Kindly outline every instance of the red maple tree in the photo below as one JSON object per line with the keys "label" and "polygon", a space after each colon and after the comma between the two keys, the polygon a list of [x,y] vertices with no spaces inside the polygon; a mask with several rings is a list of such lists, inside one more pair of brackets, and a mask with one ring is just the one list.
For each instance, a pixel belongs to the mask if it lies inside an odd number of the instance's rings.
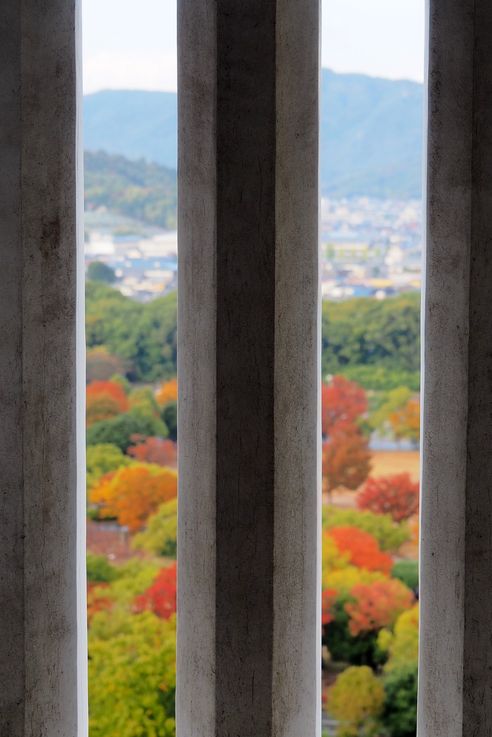
{"label": "red maple tree", "polygon": [[364,389],[356,383],[349,380],[342,376],[335,375],[329,384],[323,384],[322,389],[322,433],[324,437],[332,436],[334,427],[340,423],[356,425],[357,421],[367,410],[367,398]]}
{"label": "red maple tree", "polygon": [[386,477],[369,478],[363,489],[357,496],[357,506],[361,509],[369,510],[379,514],[389,514],[396,523],[408,519],[418,512],[419,504],[419,483],[412,481],[409,473],[402,473]]}
{"label": "red maple tree", "polygon": [[128,448],[128,454],[140,461],[150,463],[156,464],[161,466],[175,468],[177,464],[177,449],[176,444],[172,440],[155,437],[149,437],[139,442],[140,438],[134,435],[131,440],[137,440],[137,444]]}
{"label": "red maple tree", "polygon": [[151,611],[159,617],[163,619],[169,619],[176,611],[176,600],[177,586],[176,582],[177,574],[177,567],[175,562],[159,572],[152,585],[141,595],[136,598],[135,603],[135,612]]}

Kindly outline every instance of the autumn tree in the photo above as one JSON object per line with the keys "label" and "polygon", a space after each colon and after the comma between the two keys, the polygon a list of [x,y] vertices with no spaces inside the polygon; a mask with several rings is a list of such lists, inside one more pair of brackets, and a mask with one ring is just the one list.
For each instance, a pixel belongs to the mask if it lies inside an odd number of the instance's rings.
{"label": "autumn tree", "polygon": [[390,414],[389,421],[394,435],[396,439],[409,439],[414,445],[418,445],[420,434],[420,403],[418,397],[411,397],[403,407],[396,410]]}
{"label": "autumn tree", "polygon": [[330,493],[335,489],[342,487],[351,490],[356,490],[367,478],[371,469],[370,461],[371,457],[368,440],[357,426],[350,421],[336,423],[332,428],[330,434],[323,444],[322,453],[323,486],[325,491]]}
{"label": "autumn tree", "polygon": [[322,625],[328,625],[332,621],[334,617],[333,612],[333,604],[337,597],[337,590],[332,588],[322,590]]}
{"label": "autumn tree", "polygon": [[93,617],[89,631],[89,724],[91,737],[175,737],[175,617],[163,620],[148,610],[139,614],[113,609],[109,612],[101,611]]}
{"label": "autumn tree", "polygon": [[109,419],[128,410],[128,399],[121,385],[115,382],[109,381],[94,381],[87,386],[86,395],[86,408],[87,424],[91,425],[96,422]]}
{"label": "autumn tree", "polygon": [[87,351],[86,360],[86,377],[88,382],[109,380],[114,374],[124,374],[126,367],[125,363],[120,357],[113,355],[103,346],[97,346]]}
{"label": "autumn tree", "polygon": [[367,410],[367,399],[365,391],[357,384],[341,376],[334,376],[329,384],[323,384],[322,389],[322,433],[325,438],[332,435],[334,427],[340,424],[357,426],[357,423]]}
{"label": "autumn tree", "polygon": [[367,477],[370,470],[370,454],[367,439],[361,431],[360,422],[367,409],[367,398],[363,388],[341,376],[334,376],[329,384],[324,384],[322,388],[322,432],[324,440],[323,447],[323,479],[324,489],[329,493],[334,489],[341,487],[356,489]]}
{"label": "autumn tree", "polygon": [[156,394],[156,399],[159,405],[163,406],[171,402],[177,401],[178,395],[178,391],[177,378],[174,378],[162,383],[158,390]]}
{"label": "autumn tree", "polygon": [[396,523],[408,519],[418,512],[419,504],[419,482],[413,482],[408,472],[385,477],[373,478],[368,479],[364,487],[357,496],[357,505],[360,509],[369,510],[379,514],[389,514]]}
{"label": "autumn tree", "polygon": [[349,508],[338,508],[325,506],[323,510],[323,529],[329,530],[335,527],[355,527],[369,533],[377,540],[381,550],[388,552],[396,552],[402,544],[411,539],[411,531],[407,523],[395,523],[390,515],[377,514],[371,511]]}
{"label": "autumn tree", "polygon": [[382,393],[382,397],[373,410],[370,415],[370,423],[372,428],[378,431],[380,435],[387,435],[391,434],[390,416],[394,413],[404,408],[412,395],[411,390],[405,386],[397,387],[386,392]]}
{"label": "autumn tree", "polygon": [[337,737],[374,737],[377,733],[378,718],[382,712],[384,706],[385,696],[384,687],[368,666],[351,666],[339,675],[333,688],[329,691],[328,700],[329,711],[339,722]]}
{"label": "autumn tree", "polygon": [[146,528],[135,536],[132,542],[135,549],[149,552],[154,555],[170,557],[176,557],[177,547],[177,497],[161,505],[155,514],[151,515],[147,521]]}
{"label": "autumn tree", "polygon": [[93,488],[90,494],[90,501],[99,507],[99,514],[103,517],[116,518],[120,524],[128,527],[131,533],[142,529],[150,515],[156,511],[161,504],[176,497],[177,493],[177,475],[174,470],[148,464],[136,464],[107,475]]}
{"label": "autumn tree", "polygon": [[351,589],[351,600],[345,603],[345,609],[350,619],[349,624],[349,631],[354,638],[364,632],[378,631],[383,628],[393,625],[399,615],[404,611],[410,608],[414,600],[412,592],[402,583],[396,579],[387,579],[368,584],[358,584]]}
{"label": "autumn tree", "polygon": [[138,387],[130,391],[128,398],[128,402],[131,409],[132,410],[151,417],[159,418],[160,414],[159,407],[152,390],[148,387]]}
{"label": "autumn tree", "polygon": [[372,571],[379,571],[388,575],[391,570],[393,563],[391,556],[381,551],[377,541],[373,536],[366,532],[355,527],[340,527],[331,529],[329,533],[340,552],[347,554],[349,562],[352,565]]}
{"label": "autumn tree", "polygon": [[384,668],[387,673],[410,664],[417,665],[418,657],[419,622],[419,607],[416,603],[414,606],[400,614],[395,623],[393,629],[383,629],[379,632],[378,639],[378,647],[388,658]]}
{"label": "autumn tree", "polygon": [[86,468],[87,488],[90,489],[98,482],[101,477],[122,467],[130,465],[134,462],[116,446],[108,443],[103,444],[87,446],[86,457]]}
{"label": "autumn tree", "polygon": [[142,594],[138,596],[135,602],[135,612],[151,611],[159,617],[163,619],[169,619],[172,615],[176,613],[176,562],[169,566],[161,569],[151,586]]}
{"label": "autumn tree", "polygon": [[128,449],[128,454],[139,461],[160,465],[161,466],[175,468],[177,464],[177,450],[176,445],[172,440],[155,437],[144,438],[142,442],[138,442],[138,436],[133,438],[138,443]]}

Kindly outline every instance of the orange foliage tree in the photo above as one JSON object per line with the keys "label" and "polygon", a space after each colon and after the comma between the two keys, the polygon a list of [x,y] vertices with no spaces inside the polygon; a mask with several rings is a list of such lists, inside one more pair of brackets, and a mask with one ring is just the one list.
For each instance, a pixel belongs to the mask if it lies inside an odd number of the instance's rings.
{"label": "orange foliage tree", "polygon": [[403,583],[396,579],[386,579],[367,584],[359,583],[351,589],[351,600],[345,603],[345,609],[349,617],[349,630],[351,635],[355,637],[364,632],[376,631],[384,627],[392,626],[400,614],[412,606],[414,599],[413,594]]}
{"label": "orange foliage tree", "polygon": [[138,613],[144,611],[151,611],[159,617],[163,619],[169,619],[172,615],[176,613],[176,562],[159,572],[153,583],[144,593],[137,597],[135,604],[135,611]]}
{"label": "orange foliage tree", "polygon": [[100,516],[110,518],[115,517],[121,525],[127,526],[132,533],[143,528],[149,516],[156,512],[159,506],[177,496],[177,475],[174,470],[148,464],[136,464],[132,466],[122,468],[115,472],[104,476],[92,490],[90,496],[90,501],[100,507]]}
{"label": "orange foliage tree", "polygon": [[368,479],[363,489],[357,496],[357,504],[360,509],[365,509],[380,514],[389,514],[396,523],[408,519],[418,512],[419,502],[419,482],[413,482],[408,472],[385,477],[373,478]]}
{"label": "orange foliage tree", "polygon": [[[159,465],[160,466],[175,468],[177,464],[177,449],[176,444],[172,440],[155,437],[148,437],[136,445],[132,446],[128,449],[128,454],[140,461]],[[131,440],[138,440],[135,436]]]}
{"label": "orange foliage tree", "polygon": [[163,383],[160,387],[156,394],[156,399],[159,405],[163,406],[171,402],[177,401],[178,395],[178,391],[177,378],[172,379]]}
{"label": "orange foliage tree", "polygon": [[329,437],[323,444],[322,452],[323,476],[324,489],[328,492],[340,487],[355,490],[366,480],[371,469],[370,459],[371,455],[367,439],[356,425],[350,422],[339,422],[332,429]]}
{"label": "orange foliage tree", "polygon": [[407,403],[401,408],[396,410],[390,414],[389,421],[396,439],[401,439],[406,438],[414,443],[418,443],[420,435],[420,403],[418,397],[414,397],[409,399]]}
{"label": "orange foliage tree", "polygon": [[87,424],[90,425],[99,421],[109,419],[128,410],[128,399],[121,384],[111,381],[94,381],[87,386],[86,393],[86,408]]}
{"label": "orange foliage tree", "polygon": [[347,553],[349,557],[349,564],[361,568],[371,571],[378,571],[386,574],[390,573],[393,563],[391,556],[386,553],[382,552],[376,539],[368,533],[355,527],[349,526],[345,527],[332,528],[328,534],[333,538],[339,551],[343,553]]}
{"label": "orange foliage tree", "polygon": [[370,454],[368,446],[368,440],[361,431],[358,422],[367,410],[367,398],[364,390],[358,385],[341,376],[334,376],[329,384],[324,384],[322,388],[322,432],[324,440],[323,447],[323,480],[325,490],[329,492],[336,488],[343,487],[353,490],[359,487],[366,479],[370,471]]}

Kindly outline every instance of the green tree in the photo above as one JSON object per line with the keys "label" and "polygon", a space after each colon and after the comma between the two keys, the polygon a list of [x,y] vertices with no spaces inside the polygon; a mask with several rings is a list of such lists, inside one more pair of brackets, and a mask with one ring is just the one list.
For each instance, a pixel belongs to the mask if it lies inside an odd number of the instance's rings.
{"label": "green tree", "polygon": [[109,266],[103,262],[99,261],[94,261],[89,264],[87,271],[87,278],[92,281],[101,282],[108,284],[113,284],[116,280],[116,276],[114,270]]}
{"label": "green tree", "polygon": [[404,408],[412,395],[411,390],[405,386],[400,386],[385,393],[377,408],[371,413],[370,420],[371,426],[381,434],[387,435],[392,433],[390,418],[393,413]]}
{"label": "green tree", "polygon": [[153,382],[176,376],[176,354],[177,350],[176,335],[177,306],[175,292],[143,304],[124,296],[116,290],[101,283],[87,282],[86,289],[86,325],[87,347],[91,350],[97,347],[104,347],[107,352],[118,357],[124,365],[127,378],[133,381]]}
{"label": "green tree", "polygon": [[355,367],[378,367],[390,371],[415,373],[419,371],[420,355],[420,296],[414,292],[380,301],[369,298],[359,298],[338,303],[324,302],[322,308],[322,361],[323,375],[340,373],[348,376],[347,369]]}
{"label": "green tree", "polygon": [[390,672],[384,679],[385,701],[384,711],[381,716],[381,721],[384,726],[383,733],[385,737],[415,737],[416,731],[417,703],[417,663],[412,663],[406,666]]}
{"label": "green tree", "polygon": [[110,564],[106,557],[89,553],[87,555],[87,579],[89,583],[110,583],[118,577],[118,572],[116,568]]}
{"label": "green tree", "polygon": [[135,436],[155,436],[166,437],[168,433],[167,429],[162,420],[144,415],[135,411],[131,411],[117,416],[111,419],[97,422],[90,426],[87,430],[87,446],[106,444],[111,444],[118,447],[124,453],[135,441]]}
{"label": "green tree", "polygon": [[173,499],[160,506],[157,512],[148,519],[146,529],[142,532],[137,534],[133,541],[134,547],[139,550],[144,550],[155,555],[170,557],[176,557],[177,523],[177,499]]}
{"label": "green tree", "polygon": [[418,562],[411,560],[402,560],[395,563],[392,570],[392,576],[400,580],[409,588],[414,591],[418,590],[419,580]]}
{"label": "green tree", "polygon": [[138,387],[131,390],[128,397],[131,410],[136,410],[140,413],[145,416],[158,418],[160,415],[160,410],[151,387]]}
{"label": "green tree", "polygon": [[168,403],[162,408],[161,413],[162,418],[166,425],[169,431],[169,438],[175,442],[177,441],[177,401],[173,401]]}
{"label": "green tree", "polygon": [[113,444],[108,443],[89,445],[86,452],[86,468],[87,488],[90,489],[95,485],[104,474],[132,464],[132,459],[125,455],[120,448]]}

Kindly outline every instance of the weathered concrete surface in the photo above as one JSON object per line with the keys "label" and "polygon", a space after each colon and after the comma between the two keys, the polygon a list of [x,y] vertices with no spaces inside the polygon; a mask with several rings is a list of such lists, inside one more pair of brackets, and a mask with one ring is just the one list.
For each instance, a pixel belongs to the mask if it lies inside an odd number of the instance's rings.
{"label": "weathered concrete surface", "polygon": [[318,437],[319,433],[318,239],[317,144],[318,134],[318,2],[314,0],[266,2],[255,0],[234,4],[221,0],[184,0],[179,6],[179,202],[179,342],[179,441],[180,447],[177,728],[179,737],[294,737],[320,734],[320,622]]}
{"label": "weathered concrete surface", "polygon": [[492,438],[492,250],[492,44],[492,5],[486,0],[431,0],[429,16],[427,223],[427,252],[423,344],[424,385],[421,538],[421,616],[418,736],[422,737],[487,737],[492,734],[492,642],[490,632],[490,615],[492,604],[492,456],[489,450]]}
{"label": "weathered concrete surface", "polygon": [[[0,254],[0,385],[2,416],[0,427],[1,496],[0,506],[0,735],[7,737],[81,737],[84,733],[85,695],[83,687],[86,657],[77,659],[77,649],[85,650],[83,595],[84,590],[82,517],[77,520],[77,469],[76,424],[82,422],[76,400],[77,265],[76,184],[77,159],[76,48],[78,18],[75,0],[48,0],[44,2],[5,0],[0,8],[0,104],[2,123],[0,130]],[[83,493],[83,474],[79,486]],[[84,295],[79,291],[79,306]]]}

